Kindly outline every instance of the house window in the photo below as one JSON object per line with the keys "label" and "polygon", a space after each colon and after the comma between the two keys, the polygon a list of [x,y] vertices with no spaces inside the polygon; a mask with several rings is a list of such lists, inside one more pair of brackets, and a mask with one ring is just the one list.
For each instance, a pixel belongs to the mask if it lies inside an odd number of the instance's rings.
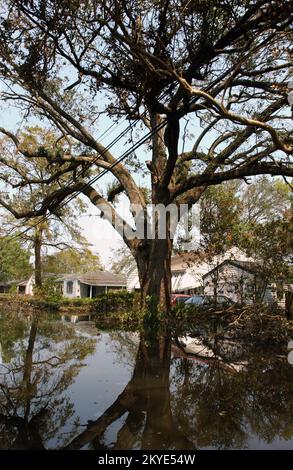
{"label": "house window", "polygon": [[66,293],[68,294],[72,294],[73,292],[73,281],[67,281],[66,288]]}

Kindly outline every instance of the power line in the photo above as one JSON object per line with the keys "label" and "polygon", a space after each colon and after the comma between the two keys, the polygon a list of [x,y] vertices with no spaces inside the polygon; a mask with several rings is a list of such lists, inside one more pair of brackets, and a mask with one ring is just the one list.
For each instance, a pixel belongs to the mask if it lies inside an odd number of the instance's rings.
{"label": "power line", "polygon": [[[59,209],[63,208],[66,205],[70,202],[76,197],[88,186],[92,185],[101,178],[112,169],[129,156],[138,148],[142,145],[167,124],[167,119],[165,119],[151,131],[142,138],[134,145],[128,150],[112,164],[107,168],[93,178],[89,181],[84,184],[81,189],[73,193],[69,198],[65,200],[59,205]],[[51,213],[44,216],[34,224],[22,231],[9,239],[14,239],[19,238],[26,233],[45,221],[53,215]],[[50,209],[50,205],[53,205],[51,200],[50,203],[46,209]],[[90,162],[90,167],[94,162],[94,161]],[[100,154],[99,157],[95,159],[97,161],[101,156]]]}
{"label": "power line", "polygon": [[[103,176],[118,164],[129,156],[130,156],[132,152],[138,148],[155,133],[167,123],[167,119],[156,127],[148,134],[130,149],[126,152],[117,160],[106,169],[104,170],[98,175],[84,185],[81,190],[77,192],[72,194],[68,200],[63,201],[59,206],[60,210],[62,208],[81,193],[81,191],[87,187],[88,185],[92,184]],[[134,122],[129,124],[108,146],[104,148],[103,152],[99,153],[93,160],[84,166],[80,173],[66,183],[69,185],[72,183],[75,183],[76,179],[84,175],[87,170],[94,164],[108,151],[120,140],[125,136],[128,131],[133,129],[133,127],[140,121],[137,118]],[[43,217],[34,224],[9,239],[14,239],[19,238],[23,235],[48,219],[53,214],[44,214]],[[114,124],[113,122],[102,134],[98,139],[99,141],[102,135],[107,134]],[[42,208],[45,210],[50,209],[54,201],[54,197],[48,204],[48,207]],[[159,98],[162,99],[166,96],[166,92]],[[146,115],[146,110],[142,115],[142,116]],[[143,142],[139,142],[143,140]]]}
{"label": "power line", "polygon": [[93,184],[101,178],[108,172],[125,159],[129,156],[138,148],[142,145],[148,140],[156,133],[166,125],[167,119],[162,122],[148,134],[139,141],[127,151],[111,165],[106,169],[104,169],[101,173],[97,175],[89,181],[85,183],[83,187],[74,194],[70,196],[70,198],[62,203],[59,207],[61,208],[68,203],[84,190],[88,186]]}
{"label": "power line", "polygon": [[[106,174],[112,169],[129,156],[138,148],[142,145],[167,124],[169,118],[165,118],[163,121],[142,138],[111,165],[82,186],[82,188],[71,195],[68,200],[64,200],[58,208],[62,208],[70,202],[76,197],[88,186],[92,185]],[[131,124],[121,133],[93,160],[88,163],[87,167],[82,169],[81,173],[75,177],[76,178],[81,176],[95,163],[133,127],[140,120],[138,119],[133,123]],[[18,238],[45,221],[51,217],[52,213],[45,215],[33,225],[21,232],[10,238],[13,239]],[[205,92],[229,73],[229,70],[222,74],[222,76],[217,78],[214,82],[205,88]],[[190,100],[189,104],[193,104],[197,100],[196,96]],[[50,209],[54,200],[54,198],[50,202],[45,210]],[[184,110],[184,106],[176,112],[180,116],[180,111]],[[166,96],[167,92],[166,92],[159,98],[162,99]],[[113,125],[112,123],[108,129],[110,129]],[[146,110],[142,115],[146,115]],[[75,182],[74,178],[71,182]]]}
{"label": "power line", "polygon": [[[130,124],[109,144],[104,148],[103,152],[99,153],[92,161],[85,164],[80,173],[78,173],[75,177],[65,183],[68,185],[75,182],[77,178],[83,176],[90,167],[94,164],[108,151],[118,142],[123,138],[130,129],[133,129],[133,126],[138,122],[138,118],[135,123]],[[37,221],[37,222],[26,229],[20,233],[18,233],[10,238],[11,239],[19,238],[20,237],[40,224],[46,221],[52,214],[45,214],[42,219]],[[98,140],[109,132],[111,128],[116,124],[112,123],[97,139]],[[48,204],[47,207],[48,208],[44,207],[45,210],[50,208],[54,201],[54,197]],[[68,201],[69,203],[73,198]],[[119,123],[118,126],[123,123]],[[75,197],[79,194],[77,194],[73,197]],[[62,207],[65,205],[63,203]],[[104,170],[102,173],[104,174]]]}

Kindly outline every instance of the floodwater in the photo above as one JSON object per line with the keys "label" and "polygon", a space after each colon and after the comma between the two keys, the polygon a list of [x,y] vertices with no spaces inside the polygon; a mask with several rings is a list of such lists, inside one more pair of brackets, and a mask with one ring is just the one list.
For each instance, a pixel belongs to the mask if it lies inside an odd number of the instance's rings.
{"label": "floodwater", "polygon": [[293,449],[293,366],[289,365],[285,356],[263,350],[249,355],[243,345],[226,343],[216,350],[202,342],[200,338],[182,334],[180,338],[167,337],[151,341],[134,332],[97,330],[92,323],[66,324],[51,315],[31,317],[2,313],[0,317],[0,449],[229,449]]}

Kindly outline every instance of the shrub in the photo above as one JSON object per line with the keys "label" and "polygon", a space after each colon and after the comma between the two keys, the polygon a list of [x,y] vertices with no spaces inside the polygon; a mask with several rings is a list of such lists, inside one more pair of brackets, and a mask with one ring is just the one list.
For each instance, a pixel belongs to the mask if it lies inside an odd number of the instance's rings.
{"label": "shrub", "polygon": [[62,298],[62,294],[61,292],[56,285],[56,279],[55,277],[51,277],[44,280],[41,288],[34,288],[34,297],[44,300],[46,302],[55,304],[60,302]]}
{"label": "shrub", "polygon": [[49,311],[56,312],[58,311],[60,306],[59,302],[51,300],[49,300],[39,297],[40,298],[35,297],[28,300],[28,303],[34,307],[36,307],[40,309]]}
{"label": "shrub", "polygon": [[77,307],[86,306],[91,304],[95,301],[93,299],[89,298],[62,298],[61,302],[60,302],[62,306],[66,306]]}
{"label": "shrub", "polygon": [[129,312],[134,309],[135,301],[136,297],[134,293],[123,290],[121,291],[111,292],[107,294],[100,295],[93,300],[92,305],[92,313],[100,314],[115,313]]}

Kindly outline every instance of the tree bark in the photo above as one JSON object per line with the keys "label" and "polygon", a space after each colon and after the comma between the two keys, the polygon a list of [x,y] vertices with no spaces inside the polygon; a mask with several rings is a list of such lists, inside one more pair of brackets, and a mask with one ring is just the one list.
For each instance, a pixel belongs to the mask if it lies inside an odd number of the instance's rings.
{"label": "tree bark", "polygon": [[172,240],[168,239],[156,239],[147,241],[148,249],[144,250],[139,250],[136,258],[141,292],[141,308],[147,308],[154,314],[161,312],[168,315],[170,313],[171,303],[171,266]]}
{"label": "tree bark", "polygon": [[35,265],[35,285],[38,289],[42,287],[42,267],[41,258],[42,238],[42,228],[38,226],[37,226],[35,230],[34,245]]}

